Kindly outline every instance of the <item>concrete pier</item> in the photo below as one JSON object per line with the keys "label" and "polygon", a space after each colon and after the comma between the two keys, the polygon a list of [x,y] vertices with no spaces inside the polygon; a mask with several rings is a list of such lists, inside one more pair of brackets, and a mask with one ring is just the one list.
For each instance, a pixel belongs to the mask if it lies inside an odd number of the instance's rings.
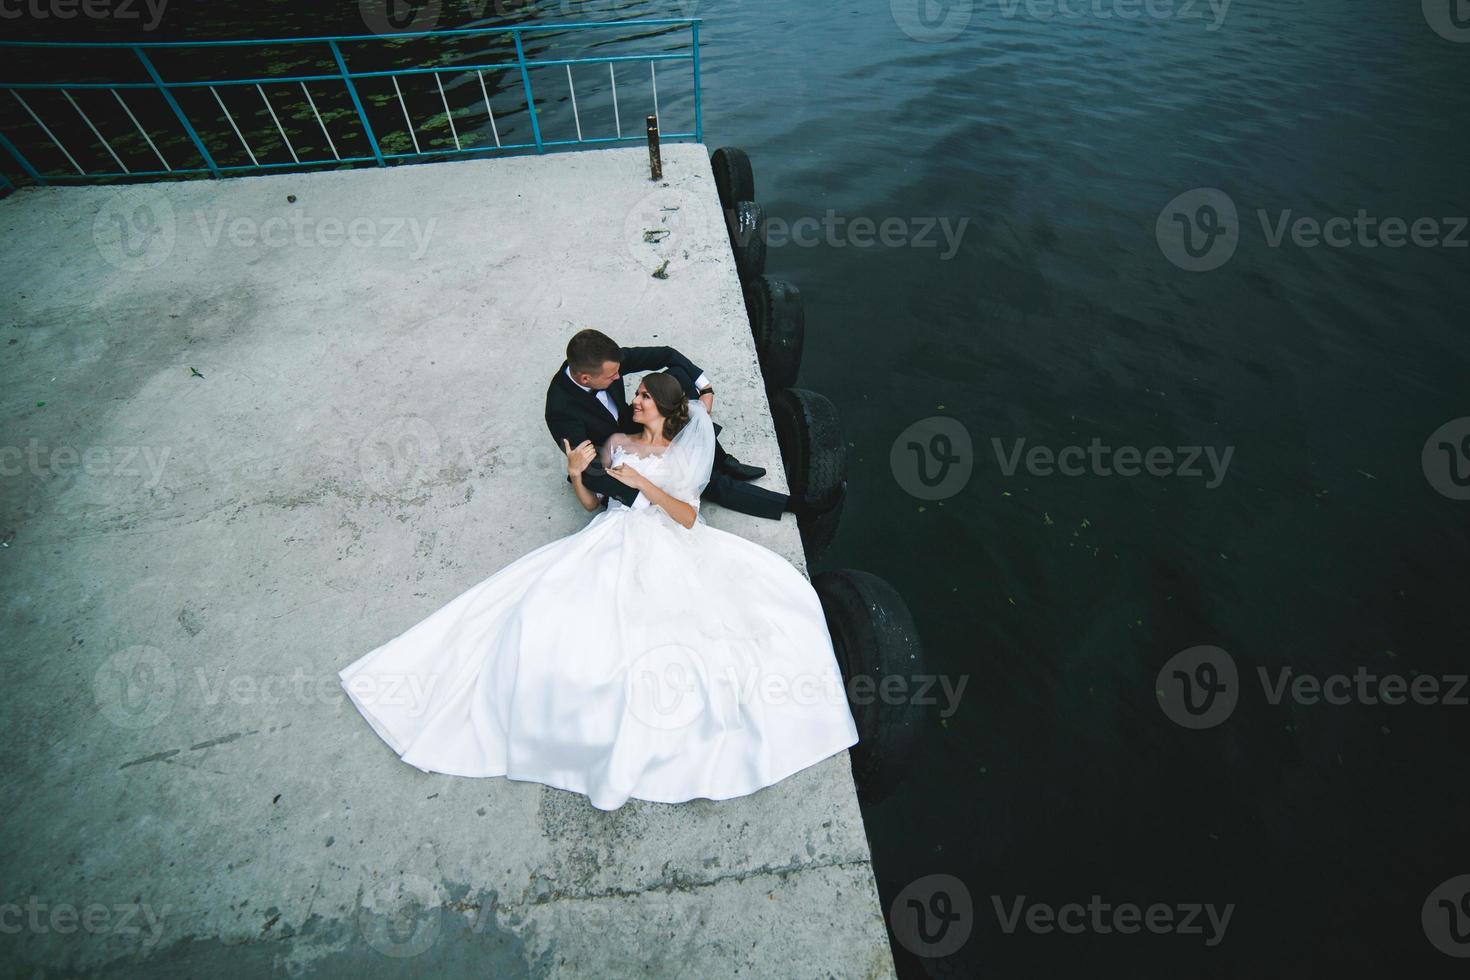
{"label": "concrete pier", "polygon": [[[5,975],[296,976],[889,977],[894,970],[846,754],[741,800],[595,810],[583,797],[529,783],[430,776],[400,762],[343,697],[335,673],[515,558],[584,524],[541,419],[543,390],[574,330],[594,325],[625,344],[674,344],[709,371],[728,448],[772,471],[763,484],[784,489],[775,440],[704,146],[666,145],[664,182],[649,182],[645,149],[135,186],[23,189],[0,203],[0,352],[0,555],[6,815],[0,839],[0,957]],[[709,523],[754,539],[803,566],[794,518],[769,523],[710,507]]]}

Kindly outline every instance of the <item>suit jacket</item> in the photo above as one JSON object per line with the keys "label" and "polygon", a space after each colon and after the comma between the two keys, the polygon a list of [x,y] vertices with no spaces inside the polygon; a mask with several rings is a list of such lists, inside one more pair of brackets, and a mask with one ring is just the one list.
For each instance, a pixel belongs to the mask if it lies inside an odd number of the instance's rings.
{"label": "suit jacket", "polygon": [[[616,421],[597,397],[595,392],[585,391],[567,376],[567,363],[563,362],[548,386],[545,405],[545,419],[551,436],[560,451],[563,440],[574,447],[587,439],[600,448],[614,433],[636,434],[641,427],[633,421],[622,379],[610,386],[606,391],[619,413]],[[691,400],[699,398],[694,382],[703,372],[698,366],[672,347],[624,347],[621,371],[626,374],[665,369],[680,381]],[[595,492],[618,499],[631,506],[639,492],[605,473],[599,462],[595,460],[582,477],[584,485]]]}

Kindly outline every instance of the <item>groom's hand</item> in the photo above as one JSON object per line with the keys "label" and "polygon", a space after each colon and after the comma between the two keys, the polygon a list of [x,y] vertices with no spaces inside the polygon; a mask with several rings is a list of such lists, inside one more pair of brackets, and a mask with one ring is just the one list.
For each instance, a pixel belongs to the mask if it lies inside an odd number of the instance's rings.
{"label": "groom's hand", "polygon": [[713,413],[713,405],[714,397],[713,392],[701,395],[699,399],[708,414],[712,417]]}

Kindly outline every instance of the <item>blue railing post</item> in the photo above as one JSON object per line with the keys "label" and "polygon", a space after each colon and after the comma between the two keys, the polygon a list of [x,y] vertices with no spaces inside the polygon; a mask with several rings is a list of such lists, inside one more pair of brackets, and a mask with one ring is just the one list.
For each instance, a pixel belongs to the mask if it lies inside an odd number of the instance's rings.
{"label": "blue railing post", "polygon": [[385,162],[364,108],[341,53],[336,40],[332,39],[328,43],[339,71],[354,105],[378,166],[385,166]]}
{"label": "blue railing post", "polygon": [[6,150],[20,165],[25,172],[37,183],[41,185],[46,185],[47,181],[3,134],[0,134],[0,147]]}
{"label": "blue railing post", "polygon": [[701,81],[700,52],[700,22],[696,20],[691,24],[694,86],[694,130],[696,143],[703,143],[702,128],[702,104]]}
{"label": "blue railing post", "polygon": [[534,104],[534,98],[527,68],[520,29],[512,31],[518,64],[528,105],[534,140],[538,153],[544,153],[544,148],[537,113]]}
{"label": "blue railing post", "polygon": [[217,165],[171,92],[165,85],[156,69],[142,48],[134,45],[133,50],[147,71],[153,82],[174,113],[193,143],[213,177],[218,179],[221,175]]}

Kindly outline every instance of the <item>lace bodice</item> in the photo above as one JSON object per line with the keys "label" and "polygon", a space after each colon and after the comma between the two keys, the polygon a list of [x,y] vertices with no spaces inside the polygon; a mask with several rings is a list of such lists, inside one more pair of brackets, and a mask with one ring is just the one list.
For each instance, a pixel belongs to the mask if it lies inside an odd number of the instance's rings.
{"label": "lace bodice", "polygon": [[[625,464],[635,469],[654,483],[659,484],[665,461],[662,450],[653,450],[642,456],[623,441],[612,446],[608,461],[608,466],[613,467]],[[634,509],[640,509],[651,505],[641,494],[634,503]],[[626,506],[615,498],[609,500],[609,508]]]}

